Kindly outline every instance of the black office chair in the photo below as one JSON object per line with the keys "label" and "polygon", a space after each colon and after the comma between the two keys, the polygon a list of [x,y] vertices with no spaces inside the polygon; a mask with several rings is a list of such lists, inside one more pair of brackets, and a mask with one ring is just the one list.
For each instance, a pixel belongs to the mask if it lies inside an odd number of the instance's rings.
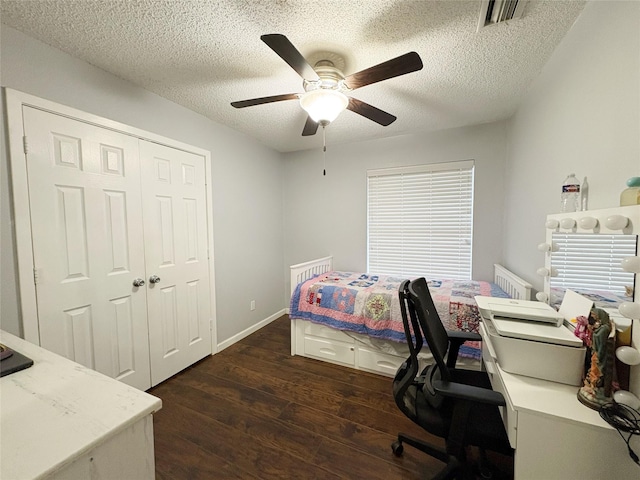
{"label": "black office chair", "polygon": [[[397,371],[393,383],[393,393],[396,404],[405,415],[428,432],[445,440],[445,450],[401,433],[392,445],[393,453],[398,456],[402,455],[404,442],[446,463],[444,468],[433,479],[460,478],[474,478],[473,467],[467,460],[467,446],[480,447],[482,477],[491,476],[486,466],[485,449],[509,455],[513,455],[498,408],[506,403],[501,393],[493,391],[486,372],[455,369],[459,348],[467,340],[481,340],[480,335],[470,332],[447,332],[439,317],[424,278],[403,282],[399,290],[402,318],[410,355]],[[430,349],[435,363],[427,365],[418,377],[418,355],[423,345],[423,334]]]}

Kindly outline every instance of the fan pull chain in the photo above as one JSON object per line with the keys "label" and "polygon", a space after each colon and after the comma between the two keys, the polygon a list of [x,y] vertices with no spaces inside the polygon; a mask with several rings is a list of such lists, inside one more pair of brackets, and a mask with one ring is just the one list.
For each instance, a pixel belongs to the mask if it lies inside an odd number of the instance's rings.
{"label": "fan pull chain", "polygon": [[325,132],[326,126],[324,125],[322,126],[323,130],[323,175],[326,176],[326,130]]}

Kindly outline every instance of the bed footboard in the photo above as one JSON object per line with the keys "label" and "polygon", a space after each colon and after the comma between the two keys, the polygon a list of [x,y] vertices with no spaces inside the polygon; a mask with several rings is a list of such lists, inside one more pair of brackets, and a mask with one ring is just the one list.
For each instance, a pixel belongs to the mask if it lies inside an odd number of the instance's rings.
{"label": "bed footboard", "polygon": [[[298,284],[316,275],[328,272],[332,269],[332,256],[328,256],[322,258],[305,262],[290,266],[290,283],[291,294],[292,296]],[[303,332],[304,324],[292,319],[291,332],[291,355],[305,355],[302,351],[299,339],[303,337]]]}
{"label": "bed footboard", "polygon": [[291,294],[293,294],[297,285],[301,283],[315,275],[324,273],[328,271],[332,270],[332,256],[328,256],[322,258],[294,265],[290,266],[291,284]]}

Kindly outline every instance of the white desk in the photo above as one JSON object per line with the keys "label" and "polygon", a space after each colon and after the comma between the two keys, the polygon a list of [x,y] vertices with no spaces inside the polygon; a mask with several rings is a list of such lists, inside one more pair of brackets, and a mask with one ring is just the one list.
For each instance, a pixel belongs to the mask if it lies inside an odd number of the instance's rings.
{"label": "white desk", "polygon": [[0,478],[10,480],[35,479],[155,479],[152,414],[161,408],[161,400],[68,360],[0,330],[0,342],[31,358],[35,364],[29,368],[0,378]]}
{"label": "white desk", "polygon": [[[511,445],[515,449],[514,472],[516,480],[530,479],[534,480],[613,479],[619,480],[640,478],[640,468],[629,458],[625,443],[616,431],[600,418],[599,413],[581,404],[577,398],[578,387],[508,373],[499,368],[499,361],[491,356],[487,343],[489,339],[481,326],[481,333],[483,337],[483,360],[495,391],[500,391],[504,396],[508,405],[501,410]],[[640,439],[636,435],[630,445],[640,455]]]}

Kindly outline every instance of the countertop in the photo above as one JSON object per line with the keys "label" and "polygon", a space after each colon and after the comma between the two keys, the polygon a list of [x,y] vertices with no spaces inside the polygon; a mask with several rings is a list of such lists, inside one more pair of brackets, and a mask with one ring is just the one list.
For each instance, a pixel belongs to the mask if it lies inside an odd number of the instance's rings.
{"label": "countertop", "polygon": [[115,380],[0,330],[0,342],[34,360],[34,365],[26,369],[0,378],[0,478],[6,479],[29,478],[38,478],[55,472],[101,443],[117,434],[146,416],[158,411],[162,405],[160,399]]}

